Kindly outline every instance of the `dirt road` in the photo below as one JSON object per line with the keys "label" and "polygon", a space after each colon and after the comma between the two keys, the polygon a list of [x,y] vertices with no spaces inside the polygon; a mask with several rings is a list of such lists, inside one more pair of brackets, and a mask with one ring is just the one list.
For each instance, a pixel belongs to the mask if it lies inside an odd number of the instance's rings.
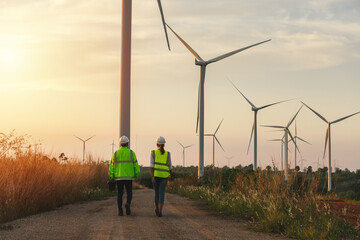
{"label": "dirt road", "polygon": [[152,190],[136,190],[133,195],[132,212],[131,216],[118,216],[117,211],[116,198],[113,197],[107,200],[101,201],[86,202],[81,204],[67,205],[56,210],[13,221],[6,224],[11,230],[0,230],[0,239],[44,239],[48,240],[57,239],[61,240],[68,239],[151,239],[259,239],[263,240],[278,239],[287,239],[281,236],[270,234],[253,232],[246,229],[246,222],[219,215],[203,209],[197,202],[172,194],[167,194],[162,219],[155,216]]}

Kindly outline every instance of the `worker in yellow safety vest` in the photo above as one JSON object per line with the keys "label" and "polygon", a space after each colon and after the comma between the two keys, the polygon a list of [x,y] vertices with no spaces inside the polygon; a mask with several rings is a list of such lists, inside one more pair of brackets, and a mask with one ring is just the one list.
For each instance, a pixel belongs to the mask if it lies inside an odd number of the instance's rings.
{"label": "worker in yellow safety vest", "polygon": [[129,140],[127,136],[122,136],[119,141],[121,146],[113,155],[111,161],[109,168],[109,178],[112,180],[116,180],[117,185],[118,189],[118,195],[117,199],[118,205],[118,215],[123,216],[122,202],[124,185],[127,193],[127,200],[125,206],[127,215],[131,215],[131,211],[130,207],[132,198],[132,181],[136,178],[140,176],[140,170],[135,153],[130,149],[128,148]]}
{"label": "worker in yellow safety vest", "polygon": [[157,137],[157,150],[152,150],[150,158],[150,168],[152,176],[152,180],[155,192],[155,207],[156,205],[155,212],[157,217],[162,217],[162,211],[164,203],[165,195],[165,191],[169,176],[171,178],[172,169],[172,165],[171,161],[170,152],[166,151],[164,148],[166,142],[163,136]]}

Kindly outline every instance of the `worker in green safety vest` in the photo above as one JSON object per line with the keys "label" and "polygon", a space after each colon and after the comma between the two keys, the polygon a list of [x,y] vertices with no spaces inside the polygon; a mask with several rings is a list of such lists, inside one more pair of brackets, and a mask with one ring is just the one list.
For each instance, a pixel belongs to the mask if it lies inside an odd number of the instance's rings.
{"label": "worker in green safety vest", "polygon": [[164,203],[165,195],[165,191],[169,176],[171,178],[172,169],[172,165],[171,161],[170,152],[166,151],[164,148],[166,142],[163,136],[157,137],[157,150],[152,150],[150,158],[150,168],[152,176],[152,180],[155,192],[155,207],[156,205],[155,212],[157,217],[162,217],[162,211]]}
{"label": "worker in green safety vest", "polygon": [[120,143],[121,147],[113,154],[109,168],[109,178],[112,180],[116,180],[117,185],[118,189],[118,195],[117,199],[118,205],[118,215],[123,216],[122,202],[124,185],[127,193],[127,200],[125,206],[127,216],[131,214],[131,210],[130,208],[132,197],[132,181],[136,178],[140,176],[140,169],[137,160],[135,152],[128,148],[129,140],[125,135],[120,138]]}

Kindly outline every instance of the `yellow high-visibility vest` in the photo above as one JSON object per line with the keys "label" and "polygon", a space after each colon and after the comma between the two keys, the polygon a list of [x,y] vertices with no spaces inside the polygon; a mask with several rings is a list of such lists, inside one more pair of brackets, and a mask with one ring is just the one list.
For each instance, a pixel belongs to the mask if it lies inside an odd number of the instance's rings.
{"label": "yellow high-visibility vest", "polygon": [[110,179],[121,180],[134,180],[135,178],[140,176],[140,170],[135,153],[127,147],[122,147],[114,153],[109,167],[109,175]]}
{"label": "yellow high-visibility vest", "polygon": [[152,155],[154,159],[154,175],[155,177],[168,178],[169,176],[170,166],[170,152],[166,151],[162,155],[160,150],[153,150],[152,153]]}

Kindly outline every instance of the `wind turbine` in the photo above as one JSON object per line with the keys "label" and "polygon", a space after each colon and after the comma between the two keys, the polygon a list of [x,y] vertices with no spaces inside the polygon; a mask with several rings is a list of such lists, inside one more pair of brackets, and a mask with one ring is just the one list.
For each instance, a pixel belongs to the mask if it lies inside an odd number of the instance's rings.
{"label": "wind turbine", "polygon": [[347,116],[336,120],[331,122],[327,120],[321,115],[317,112],[311,108],[303,102],[302,103],[316,115],[321,119],[328,124],[327,132],[326,133],[325,146],[324,150],[323,159],[325,158],[325,154],[327,146],[327,144],[329,145],[328,154],[329,161],[328,174],[328,191],[331,191],[332,188],[331,171],[332,173],[331,164],[331,125],[337,123],[355,115],[360,113],[360,111]]}
{"label": "wind turbine", "polygon": [[112,156],[114,153],[114,147],[117,145],[114,143],[114,139],[112,143],[113,144],[109,144],[112,146]]}
{"label": "wind turbine", "polygon": [[281,169],[284,170],[283,163],[283,152],[284,140],[285,134],[282,139],[272,139],[267,141],[279,141],[281,144]]}
{"label": "wind turbine", "polygon": [[79,137],[75,135],[74,136],[83,142],[83,164],[85,161],[85,143],[89,140],[95,136],[94,134],[92,137],[91,137],[85,140],[84,140]]}
{"label": "wind turbine", "polygon": [[262,44],[271,40],[271,39],[261,42],[242,48],[236,50],[219,56],[206,61],[200,57],[200,55],[195,52],[170,26],[166,24],[167,26],[191,53],[195,58],[195,65],[200,66],[200,79],[198,93],[198,105],[197,118],[196,133],[198,129],[198,125],[200,126],[199,133],[199,158],[198,179],[204,175],[204,88],[206,68],[207,65],[221,60],[243,51],[252,47]]}
{"label": "wind turbine", "polygon": [[[119,138],[124,135],[130,138],[130,107],[131,93],[130,89],[131,85],[131,80],[130,76],[131,72],[131,32],[132,10],[132,0],[122,0],[121,28],[121,59],[120,94],[120,108],[119,131]],[[170,51],[170,46],[168,38],[164,15],[162,8],[161,1],[157,0],[161,16],[166,38],[168,47]]]}
{"label": "wind turbine", "polygon": [[224,151],[225,151],[219,141],[217,137],[216,138],[216,134],[220,127],[224,119],[222,119],[222,120],[213,134],[206,134],[203,136],[212,136],[213,138],[213,170],[215,166],[214,164],[215,162],[215,139],[219,145],[222,149]]}
{"label": "wind turbine", "polygon": [[[303,139],[298,136],[297,135],[297,125],[295,120],[295,134],[294,139],[295,145],[297,144],[297,140],[299,140],[308,144],[310,145],[312,144]],[[298,150],[300,154],[301,154],[299,150],[296,147],[295,151],[295,169],[297,165],[297,152],[296,150]],[[302,159],[302,156],[301,157]]]}
{"label": "wind turbine", "polygon": [[225,156],[225,157],[228,161],[228,166],[230,169],[230,160],[235,156],[231,156],[229,157]]}
{"label": "wind turbine", "polygon": [[296,149],[297,147],[297,146],[291,133],[289,129],[290,125],[291,125],[302,108],[303,106],[300,107],[300,108],[290,121],[288,123],[286,126],[282,126],[266,125],[261,125],[264,127],[276,128],[285,130],[284,131],[285,140],[284,138],[285,148],[285,179],[287,182],[288,178],[288,172],[289,168],[288,163],[288,135],[290,135],[290,139],[294,142],[295,146]]}
{"label": "wind turbine", "polygon": [[185,167],[185,149],[190,147],[194,145],[191,145],[185,146],[178,141],[177,141],[181,146],[183,149],[183,167]]}
{"label": "wind turbine", "polygon": [[258,111],[274,105],[288,101],[290,100],[286,100],[270,104],[259,107],[257,107],[247,98],[245,96],[230,80],[231,83],[235,88],[245,99],[251,106],[252,107],[251,109],[254,113],[254,121],[252,130],[248,147],[247,154],[248,154],[250,147],[251,142],[253,134],[254,134],[254,159],[253,170],[256,170],[257,168],[257,115]]}

